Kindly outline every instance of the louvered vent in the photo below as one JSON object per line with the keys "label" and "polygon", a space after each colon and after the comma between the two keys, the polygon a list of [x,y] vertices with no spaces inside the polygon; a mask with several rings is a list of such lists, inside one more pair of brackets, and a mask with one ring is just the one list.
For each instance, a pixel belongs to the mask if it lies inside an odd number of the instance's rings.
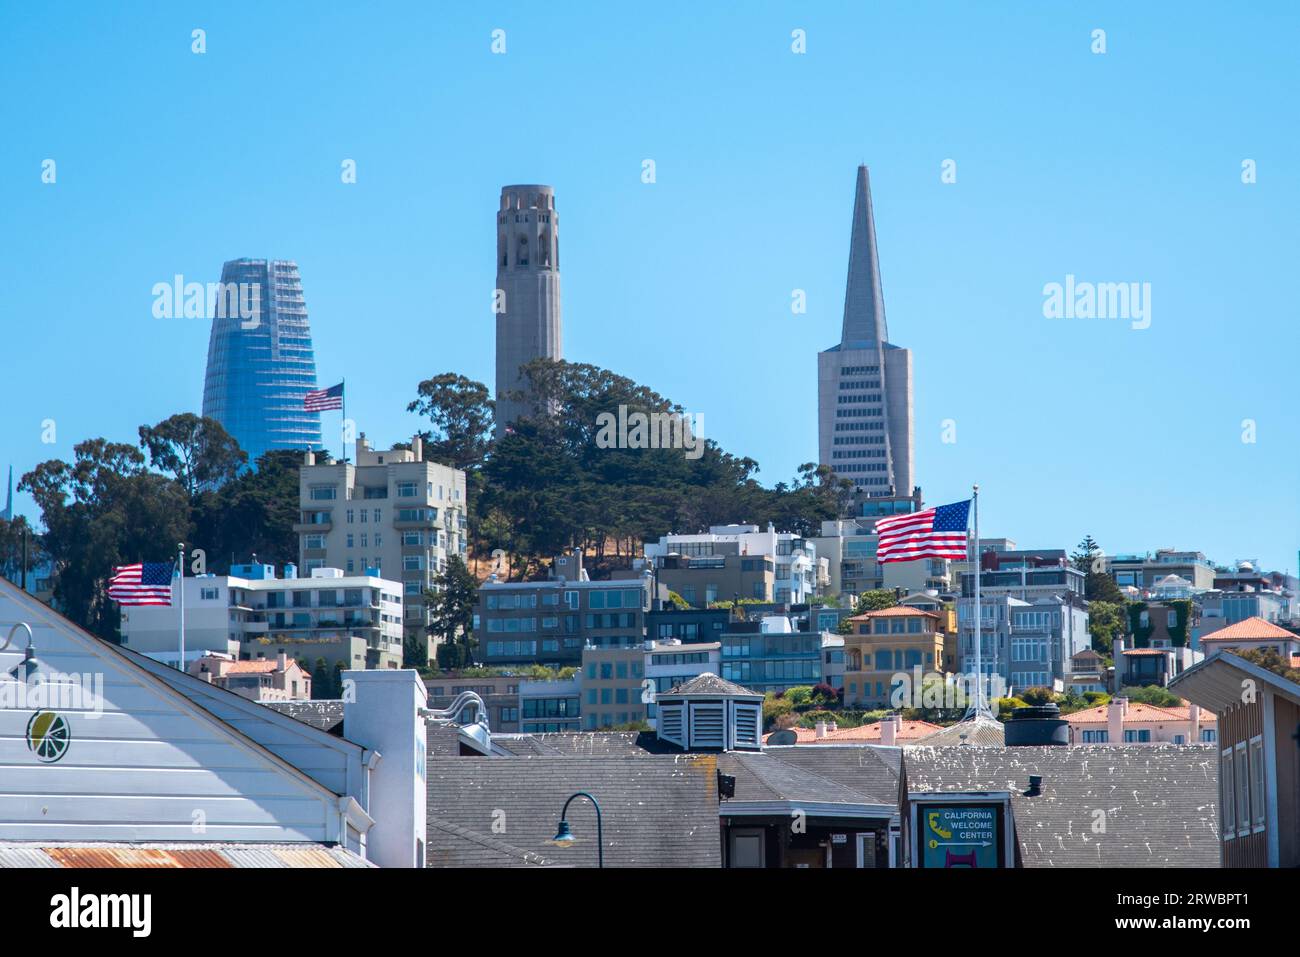
{"label": "louvered vent", "polygon": [[690,709],[690,748],[725,748],[724,721],[724,706],[721,702],[714,704],[691,704]]}
{"label": "louvered vent", "polygon": [[683,732],[683,705],[663,705],[659,707],[658,730],[658,738],[676,744],[684,749],[686,745]]}
{"label": "louvered vent", "polygon": [[739,748],[760,748],[760,732],[761,708],[757,705],[737,703],[733,705],[733,746]]}

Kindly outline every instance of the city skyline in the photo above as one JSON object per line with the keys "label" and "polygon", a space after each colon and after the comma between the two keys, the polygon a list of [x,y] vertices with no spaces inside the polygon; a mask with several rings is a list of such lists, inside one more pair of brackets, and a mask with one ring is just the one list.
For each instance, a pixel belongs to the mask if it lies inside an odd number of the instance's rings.
{"label": "city skyline", "polygon": [[[136,425],[199,407],[206,323],[150,317],[148,289],[175,274],[211,282],[213,263],[247,251],[296,259],[310,288],[322,383],[348,377],[350,415],[381,444],[406,436],[419,421],[402,412],[421,378],[449,369],[492,383],[491,244],[482,212],[502,183],[546,181],[565,194],[569,345],[565,357],[609,367],[709,416],[710,434],[729,452],[756,457],[769,486],[818,456],[810,356],[835,337],[843,291],[844,170],[865,160],[871,168],[892,311],[916,357],[916,477],[930,503],[964,497],[974,480],[984,488],[982,530],[1034,546],[1069,546],[1089,532],[1112,554],[1168,546],[1199,549],[1225,565],[1242,558],[1295,570],[1297,428],[1286,387],[1292,314],[1282,277],[1296,201],[1277,184],[1296,135],[1273,124],[1270,82],[1284,55],[1278,29],[1254,47],[1228,42],[1244,26],[1225,20],[1222,56],[1160,89],[1169,129],[1139,128],[1123,110],[1123,90],[1171,70],[1170,49],[1197,31],[1124,10],[1106,13],[1110,53],[1088,52],[1090,23],[1028,18],[1008,35],[957,9],[935,20],[935,43],[893,99],[868,91],[872,119],[843,123],[848,96],[829,92],[853,73],[847,47],[824,16],[797,11],[757,15],[721,44],[690,32],[679,39],[690,76],[663,76],[639,115],[589,143],[587,113],[610,102],[613,92],[583,87],[563,64],[553,80],[587,109],[513,119],[527,148],[493,156],[496,120],[459,108],[431,75],[416,115],[457,136],[464,153],[431,151],[433,134],[362,113],[414,62],[418,43],[372,23],[341,39],[336,13],[301,26],[313,56],[371,43],[401,64],[342,80],[293,77],[293,49],[262,78],[302,97],[311,159],[271,141],[255,160],[232,153],[169,162],[144,142],[86,149],[104,130],[92,123],[84,141],[13,102],[4,107],[17,147],[4,159],[6,200],[25,243],[7,242],[11,314],[44,320],[9,323],[13,347],[34,358],[3,385],[7,407],[24,411],[0,427],[0,448],[20,474],[91,436],[134,442]],[[220,102],[212,70],[235,73],[265,52],[224,13],[207,14],[208,60],[188,52],[189,20],[164,16],[121,42],[161,50],[188,110],[163,112],[131,64],[77,106],[68,83],[99,64],[103,16],[65,27],[66,49],[43,66],[14,39],[44,25],[40,11],[23,11],[1,48],[75,117],[114,90],[132,119],[170,140]],[[542,17],[506,16],[510,53],[492,60],[489,22],[456,21],[445,74],[476,77],[479,106],[511,96],[556,37]],[[1151,282],[1156,304],[1149,329],[1109,320],[1047,320],[1041,290],[1070,276],[1097,282]],[[563,29],[585,69],[631,78],[672,29],[658,23],[608,49],[593,30],[567,21]],[[741,94],[724,75],[746,63],[752,90],[723,121],[676,95],[699,78]],[[80,388],[48,388],[50,341],[77,341],[63,372],[74,383],[98,375],[120,381],[111,407],[85,402]],[[729,389],[719,367],[779,381],[783,400],[756,407],[751,390]],[[1104,117],[1105,136],[1081,136],[1063,153],[1045,130],[1068,129],[1074,108]],[[1002,105],[983,127],[958,115],[1013,87],[1023,102]],[[1191,152],[1190,130],[1209,110],[1220,129],[1209,155]],[[918,28],[904,13],[858,19],[871,36]],[[1226,77],[1245,73],[1265,92],[1237,101]],[[883,45],[869,75],[882,83],[899,55]],[[793,26],[807,28],[810,50],[802,61],[788,49]],[[57,184],[39,182],[41,160],[59,161]],[[137,242],[105,246],[104,222]],[[1259,161],[1259,182],[1241,183],[1243,159]],[[357,161],[357,183],[340,183],[339,163]],[[794,289],[807,292],[808,313],[790,312]],[[758,134],[747,127],[767,115],[787,118]],[[1016,78],[1052,65],[1034,90]],[[656,159],[656,182],[642,183],[643,159]],[[944,160],[956,160],[956,183],[942,182]],[[34,517],[29,496],[15,495],[16,511]],[[698,22],[703,34],[725,22],[710,13]],[[44,420],[57,423],[57,440],[41,442]],[[293,18],[288,6],[267,14],[274,23]],[[204,230],[157,225],[203,221]],[[256,84],[228,76],[236,93]],[[765,70],[793,89],[772,89]],[[928,79],[927,63],[951,62]]]}

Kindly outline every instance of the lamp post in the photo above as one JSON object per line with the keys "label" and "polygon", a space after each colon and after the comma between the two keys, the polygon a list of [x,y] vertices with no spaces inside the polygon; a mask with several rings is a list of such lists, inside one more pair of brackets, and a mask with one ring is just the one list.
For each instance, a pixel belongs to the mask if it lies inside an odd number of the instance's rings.
{"label": "lamp post", "polygon": [[570,796],[563,806],[557,832],[551,843],[563,847],[571,846],[576,841],[566,817],[568,808],[572,801],[579,797],[584,797],[591,802],[596,811],[597,829],[598,867],[603,868],[603,835],[601,809],[595,798],[587,792],[579,791]]}

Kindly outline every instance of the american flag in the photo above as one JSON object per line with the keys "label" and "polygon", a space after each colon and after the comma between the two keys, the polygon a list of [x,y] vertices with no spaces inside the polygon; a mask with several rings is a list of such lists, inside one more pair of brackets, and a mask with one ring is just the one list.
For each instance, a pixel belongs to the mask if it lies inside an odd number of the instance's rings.
{"label": "american flag", "polygon": [[124,606],[138,606],[143,605],[170,606],[172,602],[172,587],[174,564],[145,562],[115,568],[114,574],[109,583],[108,596]]}
{"label": "american flag", "polygon": [[923,558],[965,559],[967,555],[967,523],[971,500],[967,500],[876,521],[875,528],[878,538],[876,559],[878,563],[908,561]]}
{"label": "american flag", "polygon": [[344,384],[340,383],[332,387],[307,392],[304,399],[304,406],[307,411],[342,410]]}

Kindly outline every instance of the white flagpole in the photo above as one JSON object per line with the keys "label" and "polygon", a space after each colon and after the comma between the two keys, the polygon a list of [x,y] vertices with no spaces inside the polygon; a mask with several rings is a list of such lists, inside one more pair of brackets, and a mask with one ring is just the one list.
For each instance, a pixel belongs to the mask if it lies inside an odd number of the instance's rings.
{"label": "white flagpole", "polygon": [[184,543],[178,543],[178,558],[177,562],[179,601],[179,626],[178,645],[179,649],[178,670],[184,671],[185,641],[184,564]]}
{"label": "white flagpole", "polygon": [[974,558],[973,564],[974,584],[974,627],[976,690],[974,717],[978,717],[985,713],[983,692],[982,649],[981,587],[981,566],[979,548],[978,502],[979,487],[977,483],[973,488],[972,502],[974,537],[972,550]]}

